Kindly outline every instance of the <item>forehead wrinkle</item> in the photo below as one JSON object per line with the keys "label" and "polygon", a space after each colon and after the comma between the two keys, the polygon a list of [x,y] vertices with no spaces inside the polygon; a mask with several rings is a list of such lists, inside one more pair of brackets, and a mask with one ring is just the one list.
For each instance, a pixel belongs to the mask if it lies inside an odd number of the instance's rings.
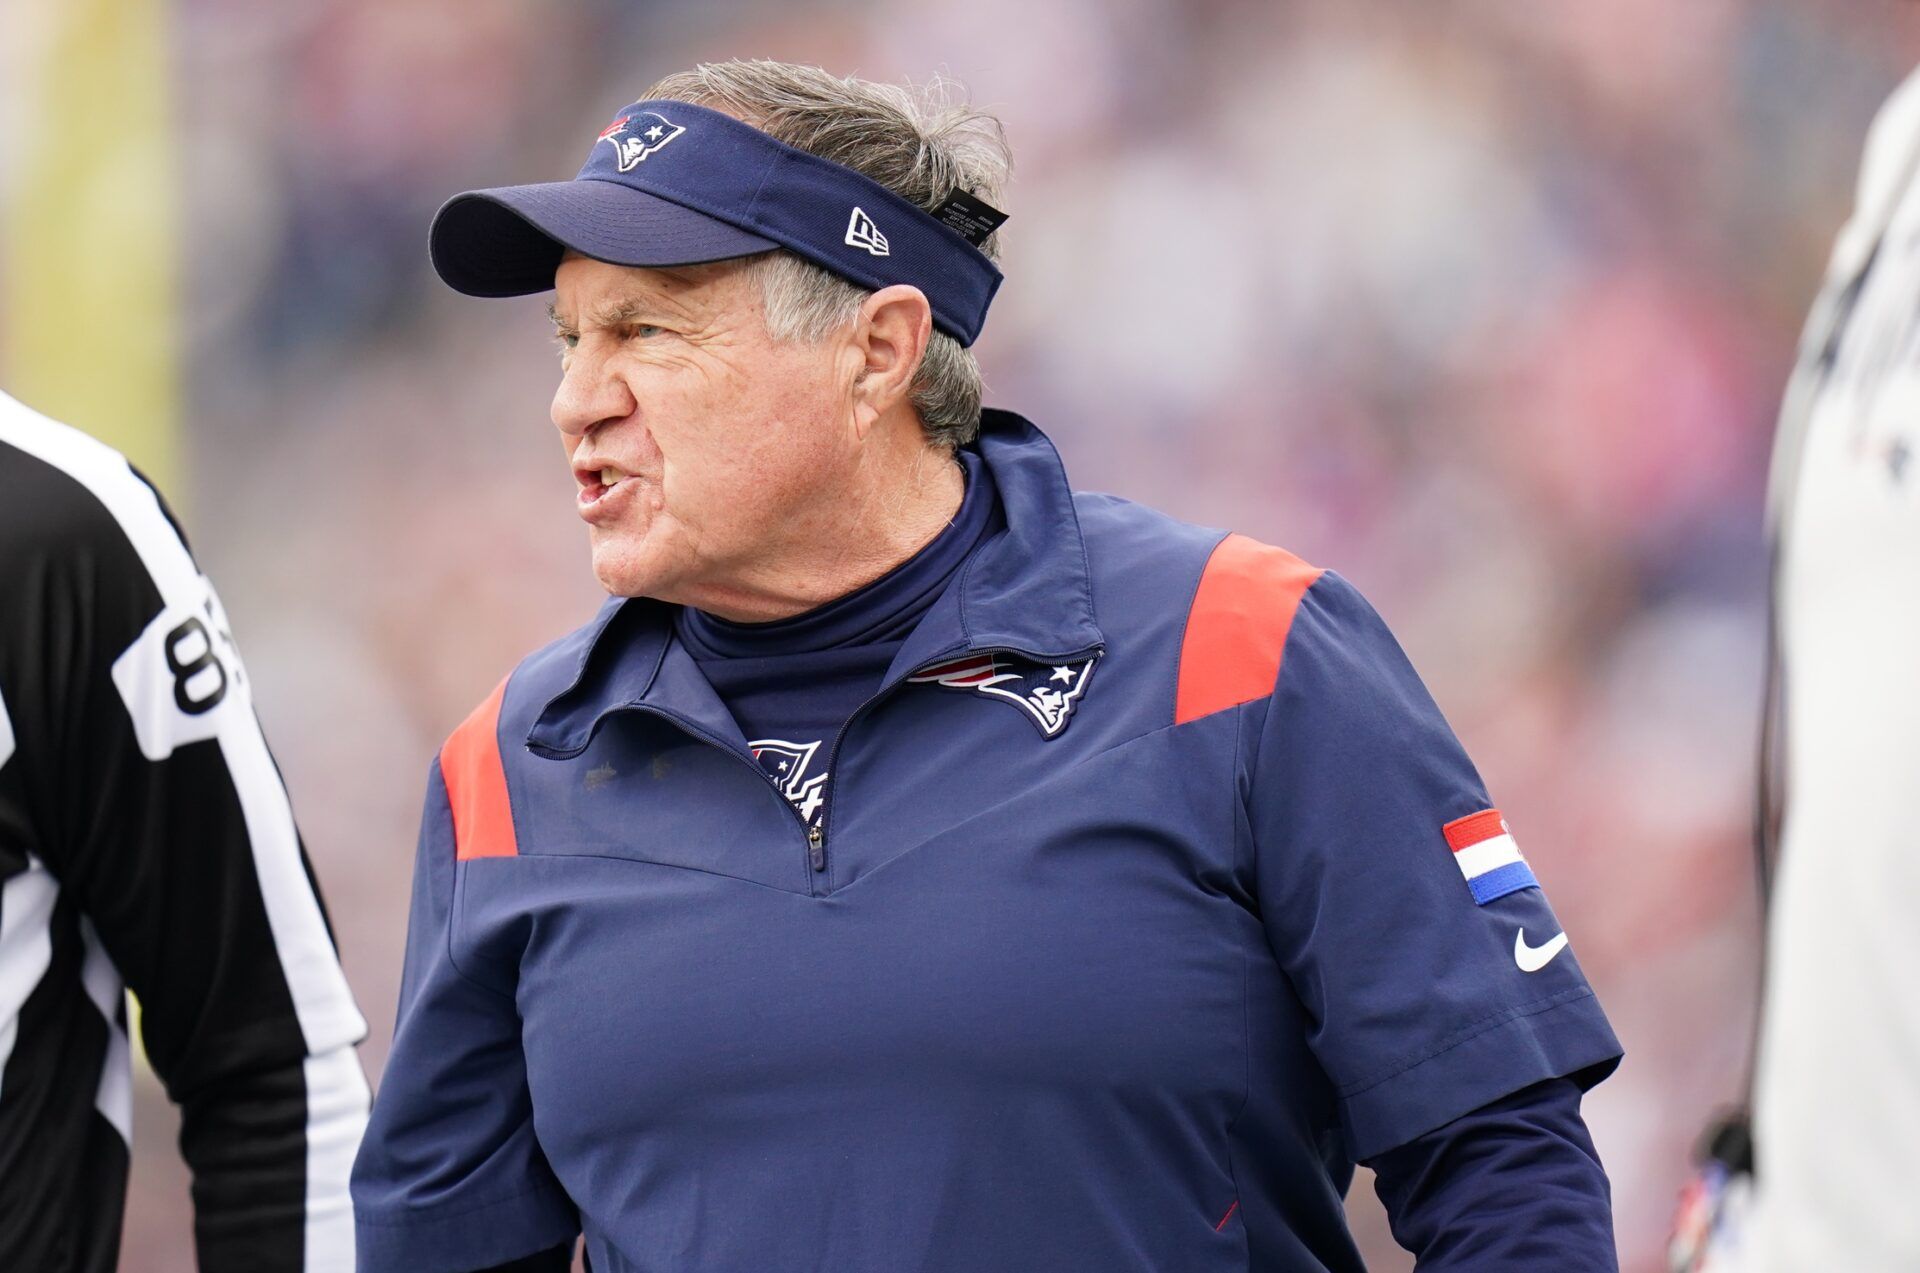
{"label": "forehead wrinkle", "polygon": [[677,312],[680,308],[650,297],[624,297],[598,302],[589,307],[589,319],[595,326],[614,327],[627,325],[649,317],[659,316],[667,312]]}
{"label": "forehead wrinkle", "polygon": [[578,318],[563,311],[560,295],[546,307],[549,317],[562,332],[642,325],[665,317],[706,326],[733,312],[739,305],[738,289],[729,285],[738,274],[738,263],[732,260],[677,267],[621,267],[622,278],[606,278],[601,286],[586,289],[601,296],[578,298],[583,313]]}
{"label": "forehead wrinkle", "polygon": [[[697,319],[710,314],[717,304],[717,299],[703,294],[693,280],[669,280],[666,286],[657,285],[650,277],[642,276],[643,281],[637,281],[625,290],[625,294],[606,298],[589,306],[589,315],[596,324],[603,326],[619,326],[654,316],[669,315],[685,319]],[[650,276],[663,271],[648,271]]]}
{"label": "forehead wrinkle", "polygon": [[691,266],[658,266],[649,268],[649,273],[664,281],[671,290],[688,290],[714,277],[715,273],[711,265],[695,265]]}

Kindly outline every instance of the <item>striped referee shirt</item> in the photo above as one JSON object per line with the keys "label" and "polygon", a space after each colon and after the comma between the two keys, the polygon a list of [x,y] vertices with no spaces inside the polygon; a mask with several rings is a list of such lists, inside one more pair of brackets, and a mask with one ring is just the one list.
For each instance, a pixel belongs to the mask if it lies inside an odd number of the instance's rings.
{"label": "striped referee shirt", "polygon": [[0,395],[0,1271],[107,1273],[117,1261],[128,1168],[131,1086],[124,986],[139,998],[145,1052],[182,1113],[181,1150],[192,1172],[199,1267],[205,1272],[351,1269],[354,1252],[346,1178],[365,1123],[369,1092],[352,1047],[366,1031],[342,973],[284,788],[255,718],[248,681],[217,597],[156,491],[112,449]]}

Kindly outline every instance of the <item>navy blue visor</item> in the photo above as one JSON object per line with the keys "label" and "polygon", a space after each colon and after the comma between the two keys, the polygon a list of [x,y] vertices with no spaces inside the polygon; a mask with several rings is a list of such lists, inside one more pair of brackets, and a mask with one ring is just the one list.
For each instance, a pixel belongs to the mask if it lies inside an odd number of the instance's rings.
{"label": "navy blue visor", "polygon": [[934,325],[966,346],[976,340],[1002,275],[990,260],[957,231],[860,172],[799,150],[721,112],[677,101],[641,101],[623,109],[597,139],[584,166],[572,181],[482,189],[457,195],[438,210],[429,235],[432,262],[446,284],[465,294],[498,298],[548,290],[565,249],[618,266],[672,267],[738,258],[782,247],[870,291],[901,283],[917,287],[928,297]]}

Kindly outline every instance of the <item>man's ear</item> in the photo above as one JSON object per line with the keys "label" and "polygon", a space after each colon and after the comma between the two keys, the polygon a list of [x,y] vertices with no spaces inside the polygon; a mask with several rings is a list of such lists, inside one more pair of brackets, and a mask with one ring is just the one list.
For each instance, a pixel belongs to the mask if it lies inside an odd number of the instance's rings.
{"label": "man's ear", "polygon": [[852,389],[857,425],[863,437],[876,421],[909,398],[912,382],[919,368],[932,334],[930,306],[923,292],[909,285],[891,285],[869,295],[863,303],[853,329],[853,342],[861,361]]}

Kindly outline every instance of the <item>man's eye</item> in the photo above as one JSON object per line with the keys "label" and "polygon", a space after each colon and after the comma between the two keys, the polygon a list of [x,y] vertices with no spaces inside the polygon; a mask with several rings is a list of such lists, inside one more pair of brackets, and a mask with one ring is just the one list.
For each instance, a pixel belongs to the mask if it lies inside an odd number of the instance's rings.
{"label": "man's eye", "polygon": [[565,351],[570,351],[576,349],[580,339],[578,333],[560,331],[554,334],[554,341]]}
{"label": "man's eye", "polygon": [[640,338],[647,338],[661,334],[665,328],[649,324],[634,324],[629,328],[628,333],[631,337]]}

